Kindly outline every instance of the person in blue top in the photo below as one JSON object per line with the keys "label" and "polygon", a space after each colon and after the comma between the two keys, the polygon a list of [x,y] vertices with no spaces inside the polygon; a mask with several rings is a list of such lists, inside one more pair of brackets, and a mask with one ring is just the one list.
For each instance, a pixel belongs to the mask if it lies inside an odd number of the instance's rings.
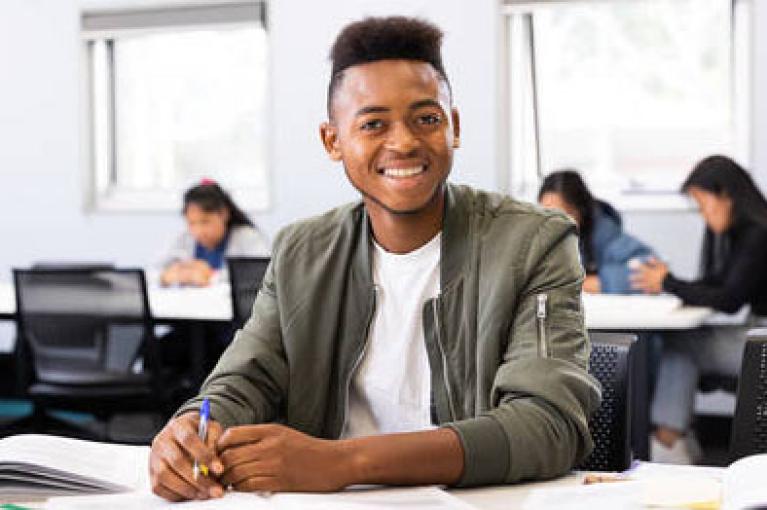
{"label": "person in blue top", "polygon": [[631,288],[629,262],[633,259],[637,259],[637,263],[654,255],[653,250],[645,244],[623,231],[620,214],[608,203],[594,198],[578,172],[568,169],[551,173],[544,180],[539,191],[538,202],[545,207],[554,208],[564,211],[577,222],[580,238],[579,245],[582,263],[586,272],[583,288],[584,292],[597,293],[626,293],[637,292]]}
{"label": "person in blue top", "polygon": [[226,282],[226,257],[264,256],[268,254],[269,248],[266,240],[247,216],[218,184],[206,178],[198,185],[192,187],[185,193],[183,201],[183,211],[188,228],[176,241],[162,261],[161,284],[166,285],[185,285],[204,286],[218,279]]}

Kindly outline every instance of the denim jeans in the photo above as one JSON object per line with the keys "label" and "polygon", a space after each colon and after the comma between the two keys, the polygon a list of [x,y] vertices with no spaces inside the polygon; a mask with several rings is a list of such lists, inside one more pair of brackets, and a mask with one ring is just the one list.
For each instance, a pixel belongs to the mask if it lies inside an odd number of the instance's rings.
{"label": "denim jeans", "polygon": [[749,326],[720,326],[704,327],[693,330],[663,333],[663,347],[650,417],[654,425],[663,426],[684,432],[689,429],[693,417],[695,396],[700,374],[709,374],[731,376],[739,376],[743,351]]}

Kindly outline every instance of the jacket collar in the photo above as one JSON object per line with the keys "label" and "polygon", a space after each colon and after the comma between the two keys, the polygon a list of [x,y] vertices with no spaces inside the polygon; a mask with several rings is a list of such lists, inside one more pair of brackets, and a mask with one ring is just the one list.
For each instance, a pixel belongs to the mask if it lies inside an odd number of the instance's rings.
{"label": "jacket collar", "polygon": [[[468,250],[467,236],[469,232],[469,200],[465,193],[461,193],[460,187],[445,183],[445,200],[441,244],[440,276],[442,289],[448,288],[454,280],[458,278]],[[354,210],[351,228],[357,230],[353,234],[357,242],[354,252],[352,263],[352,270],[353,278],[361,285],[369,288],[373,286],[372,269],[372,261],[373,239],[368,215],[363,203],[361,202]]]}
{"label": "jacket collar", "polygon": [[448,183],[446,187],[445,208],[443,220],[441,254],[441,289],[446,289],[458,278],[462,271],[462,267],[466,259],[470,244],[469,240],[470,228],[470,197],[465,193],[461,193],[461,188]]}

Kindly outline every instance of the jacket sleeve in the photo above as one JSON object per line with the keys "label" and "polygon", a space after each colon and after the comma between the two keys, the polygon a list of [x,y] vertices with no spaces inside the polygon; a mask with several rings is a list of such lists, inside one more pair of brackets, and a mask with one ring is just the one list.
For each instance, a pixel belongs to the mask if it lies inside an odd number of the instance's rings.
{"label": "jacket sleeve", "polygon": [[279,410],[287,393],[288,377],[288,368],[282,341],[274,269],[274,264],[270,264],[255,302],[250,319],[236,335],[203,385],[198,396],[188,401],[177,411],[176,415],[193,410],[198,410],[203,399],[210,398],[211,416],[225,427],[229,426],[274,421],[279,415]]}
{"label": "jacket sleeve", "polygon": [[598,272],[602,293],[618,293],[622,294],[636,292],[631,287],[629,279],[630,271],[628,267],[629,261],[634,258],[646,258],[654,255],[653,250],[637,239],[627,234],[623,233],[606,246]]}
{"label": "jacket sleeve", "polygon": [[[580,292],[583,278],[574,231],[560,217],[547,220],[533,239],[526,273],[529,277],[522,291],[512,319],[508,343],[495,376],[491,398],[492,409],[478,417],[449,424],[461,437],[465,455],[464,470],[459,485],[467,486],[548,478],[563,474],[588,455],[593,447],[588,425],[588,417],[599,406],[600,390],[599,383],[587,373],[590,348],[583,321]],[[539,295],[546,295],[546,318],[538,318],[536,313]],[[539,341],[548,345],[548,355],[539,351]]]}

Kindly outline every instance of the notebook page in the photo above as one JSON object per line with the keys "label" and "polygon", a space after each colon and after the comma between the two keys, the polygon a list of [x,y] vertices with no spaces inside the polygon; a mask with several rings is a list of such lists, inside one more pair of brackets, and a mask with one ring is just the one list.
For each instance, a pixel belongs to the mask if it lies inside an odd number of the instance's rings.
{"label": "notebook page", "polygon": [[473,506],[435,487],[351,489],[342,492],[322,494],[316,493],[283,493],[267,496],[250,493],[228,492],[223,498],[179,503],[172,503],[146,492],[136,492],[110,495],[82,496],[51,498],[46,505],[46,510],[101,510],[105,508],[112,510],[162,510],[166,509],[195,510],[237,510],[245,508],[249,510],[382,510],[386,509],[419,510],[477,510]]}
{"label": "notebook page", "polygon": [[145,446],[118,445],[44,435],[29,434],[8,437],[0,440],[0,474],[5,467],[17,468],[22,463],[38,467],[29,470],[31,479],[34,479],[34,471],[49,473],[56,470],[65,479],[76,481],[87,479],[93,485],[125,490],[148,487],[148,462],[149,448]]}
{"label": "notebook page", "polygon": [[356,487],[336,493],[316,494],[283,493],[271,497],[279,506],[280,510],[380,510],[396,508],[411,510],[471,510],[475,507],[436,487],[391,488],[371,487]]}
{"label": "notebook page", "polygon": [[107,495],[60,497],[49,499],[45,506],[45,510],[102,510],[106,508],[110,510],[162,510],[166,509],[181,510],[238,510],[242,509],[255,510],[280,510],[271,499],[250,493],[228,492],[223,498],[177,503],[172,503],[145,491]]}

